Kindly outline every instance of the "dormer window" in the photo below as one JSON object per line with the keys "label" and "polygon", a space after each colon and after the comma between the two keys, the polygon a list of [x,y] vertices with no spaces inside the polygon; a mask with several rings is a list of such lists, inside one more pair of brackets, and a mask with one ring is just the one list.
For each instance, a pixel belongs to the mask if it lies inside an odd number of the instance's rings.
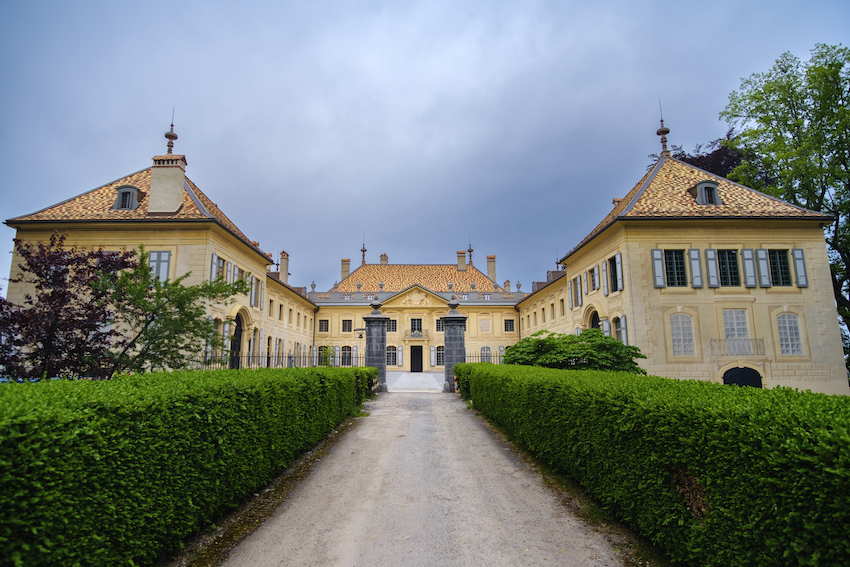
{"label": "dormer window", "polygon": [[130,186],[125,186],[117,189],[117,198],[112,208],[115,210],[135,210],[139,205],[139,196],[140,192],[136,187]]}
{"label": "dormer window", "polygon": [[712,181],[703,181],[696,186],[695,197],[696,203],[700,205],[723,205],[718,191],[717,183]]}

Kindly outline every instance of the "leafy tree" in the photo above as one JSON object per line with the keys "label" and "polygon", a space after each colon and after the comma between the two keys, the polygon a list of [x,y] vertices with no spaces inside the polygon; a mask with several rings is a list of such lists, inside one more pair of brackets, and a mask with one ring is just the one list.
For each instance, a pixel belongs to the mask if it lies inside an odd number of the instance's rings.
{"label": "leafy tree", "polygon": [[138,263],[133,269],[122,272],[112,284],[111,299],[115,310],[114,321],[123,338],[114,343],[109,355],[112,373],[141,372],[154,368],[183,368],[191,361],[200,357],[206,347],[217,350],[224,346],[221,336],[216,331],[212,320],[207,317],[207,306],[213,303],[230,303],[234,294],[248,292],[249,286],[243,279],[227,285],[222,278],[195,285],[183,285],[191,272],[174,279],[161,281],[148,265],[148,254],[141,245],[137,252]]}
{"label": "leafy tree", "polygon": [[742,152],[745,157],[730,178],[803,207],[832,215],[834,220],[824,229],[830,258],[834,293],[840,315],[846,327],[850,318],[850,48],[818,44],[811,52],[810,61],[802,62],[790,53],[783,54],[767,72],[754,74],[742,81],[740,89],[730,94],[728,105],[720,115],[731,126],[741,133],[726,143],[730,147]]}
{"label": "leafy tree", "polygon": [[132,252],[112,252],[64,246],[67,235],[55,232],[48,243],[41,242],[33,243],[15,239],[15,249],[23,261],[18,265],[21,271],[11,282],[30,284],[34,287],[34,295],[26,294],[23,305],[12,305],[4,300],[0,306],[0,341],[2,345],[0,362],[8,373],[34,377],[65,375],[97,376],[103,374],[112,342],[120,339],[120,334],[111,326],[113,313],[109,307],[111,292],[119,271],[137,266]]}
{"label": "leafy tree", "polygon": [[552,333],[548,331],[539,331],[507,348],[502,361],[506,364],[530,365],[561,369],[589,369],[630,372],[636,374],[646,374],[646,371],[638,366],[636,359],[646,358],[637,347],[626,345],[621,341],[609,336],[605,336],[600,329],[586,329],[579,335]]}

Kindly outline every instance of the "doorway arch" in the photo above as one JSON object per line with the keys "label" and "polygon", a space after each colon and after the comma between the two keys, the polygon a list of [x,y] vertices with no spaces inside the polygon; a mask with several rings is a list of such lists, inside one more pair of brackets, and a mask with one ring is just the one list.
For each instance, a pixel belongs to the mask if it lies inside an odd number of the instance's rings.
{"label": "doorway arch", "polygon": [[743,367],[739,368],[732,368],[726,371],[723,375],[723,383],[728,385],[747,386],[751,387],[762,388],[762,378],[758,371],[747,367]]}

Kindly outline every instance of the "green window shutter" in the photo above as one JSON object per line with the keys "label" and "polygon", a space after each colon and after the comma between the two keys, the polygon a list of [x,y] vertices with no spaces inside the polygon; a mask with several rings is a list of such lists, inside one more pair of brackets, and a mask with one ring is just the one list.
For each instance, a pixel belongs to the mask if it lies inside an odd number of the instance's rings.
{"label": "green window shutter", "polygon": [[663,251],[660,249],[651,249],[651,255],[654,285],[655,288],[662,288],[666,287],[665,280],[664,262]]}
{"label": "green window shutter", "polygon": [[700,249],[688,249],[688,255],[690,264],[691,280],[691,284],[693,288],[703,288],[703,283],[702,270],[700,258]]}
{"label": "green window shutter", "polygon": [[753,249],[742,249],[741,253],[745,288],[753,288],[757,286],[756,277],[756,263]]}
{"label": "green window shutter", "polygon": [[792,254],[796,277],[796,282],[798,287],[808,287],[808,280],[806,267],[804,257],[804,249],[793,249]]}
{"label": "green window shutter", "polygon": [[761,287],[771,287],[772,284],[770,271],[769,267],[768,252],[766,249],[758,249],[755,251],[759,277],[759,283]]}
{"label": "green window shutter", "polygon": [[720,287],[719,280],[716,249],[706,249],[705,251],[707,278],[708,276],[708,287],[713,288]]}

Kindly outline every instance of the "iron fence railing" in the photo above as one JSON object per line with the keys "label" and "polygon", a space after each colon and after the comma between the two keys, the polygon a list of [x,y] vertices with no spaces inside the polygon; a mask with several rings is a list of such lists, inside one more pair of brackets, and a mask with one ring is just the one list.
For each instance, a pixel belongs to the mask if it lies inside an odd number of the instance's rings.
{"label": "iron fence railing", "polygon": [[764,343],[764,339],[711,339],[710,343],[711,349],[711,355],[715,357],[736,356],[762,356],[765,354]]}
{"label": "iron fence railing", "polygon": [[325,354],[321,352],[315,355],[264,355],[260,354],[236,356],[226,355],[207,358],[193,363],[191,367],[200,370],[235,369],[314,367],[320,366],[329,367],[356,367],[365,366],[365,356],[342,353],[337,356],[332,353]]}
{"label": "iron fence railing", "polygon": [[470,363],[485,362],[489,362],[495,364],[502,364],[502,355],[498,353],[493,353],[489,354],[478,351],[470,351],[466,353],[466,362]]}

